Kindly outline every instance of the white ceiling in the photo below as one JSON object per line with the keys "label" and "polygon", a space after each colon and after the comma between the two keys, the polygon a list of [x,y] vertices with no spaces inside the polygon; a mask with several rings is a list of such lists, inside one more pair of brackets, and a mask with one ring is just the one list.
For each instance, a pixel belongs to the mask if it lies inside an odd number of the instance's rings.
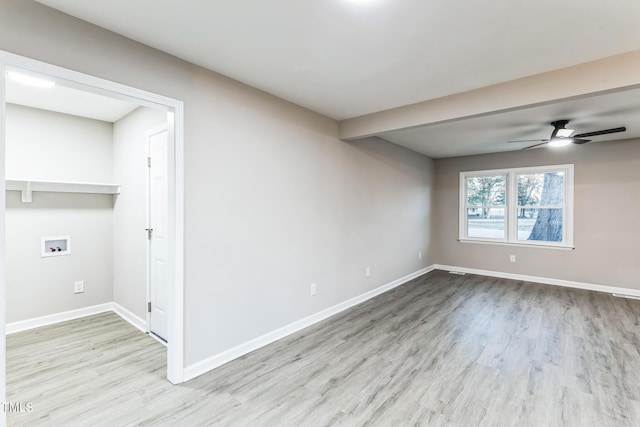
{"label": "white ceiling", "polygon": [[346,0],[305,1],[301,0],[183,0],[179,2],[159,2],[155,0],[111,0],[107,2],[72,0],[39,0],[39,2],[253,86],[336,119],[344,119],[486,86],[634,50],[640,47],[640,0],[492,0],[459,2],[448,0],[371,0],[365,3]]}
{"label": "white ceiling", "polygon": [[[591,144],[612,140],[640,138],[640,89],[634,89],[529,108],[425,126],[379,133],[377,136],[433,158],[440,158],[518,150],[535,144],[535,142],[506,143],[511,140],[548,139],[553,129],[551,122],[564,119],[571,120],[567,128],[576,130],[575,134],[626,126],[627,132],[584,138],[592,140]],[[555,149],[544,146],[540,148]]]}
{"label": "white ceiling", "polygon": [[[113,123],[140,106],[137,104],[123,101],[85,91],[72,88],[59,84],[52,88],[41,88],[29,86],[16,82],[10,78],[6,78],[6,100],[10,103],[57,112],[104,121]],[[46,79],[46,76],[38,76]],[[28,74],[35,75],[33,72]]]}
{"label": "white ceiling", "polygon": [[[113,0],[101,3],[73,0],[37,0],[46,5],[223,74],[330,117],[341,120],[445,96],[636,50],[640,47],[640,0],[538,0],[534,1],[494,0],[461,3],[448,0],[329,0],[310,2],[295,0],[223,0],[169,2]],[[552,130],[550,122],[561,119],[571,119],[569,127],[580,133],[626,125],[627,132],[591,138],[595,144],[614,139],[640,138],[640,88],[438,124],[378,133],[379,137],[435,158],[518,150],[534,143],[506,144],[508,140],[548,138]],[[137,106],[105,98],[67,88],[57,88],[49,99],[21,88],[8,87],[9,101],[109,121],[117,120]]]}

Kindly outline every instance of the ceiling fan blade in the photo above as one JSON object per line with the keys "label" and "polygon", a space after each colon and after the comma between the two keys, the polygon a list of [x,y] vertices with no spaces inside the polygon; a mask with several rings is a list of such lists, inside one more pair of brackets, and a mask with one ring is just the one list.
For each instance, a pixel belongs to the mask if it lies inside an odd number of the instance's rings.
{"label": "ceiling fan blade", "polygon": [[594,136],[609,134],[613,133],[624,132],[627,130],[626,127],[617,127],[619,128],[615,128],[585,133],[574,135],[574,138],[578,138]]}
{"label": "ceiling fan blade", "polygon": [[572,142],[575,144],[582,144],[590,142],[592,140],[580,139],[576,139],[574,137]]}
{"label": "ceiling fan blade", "polygon": [[548,143],[548,141],[544,142],[543,142],[527,147],[523,148],[523,150],[525,150],[533,148],[538,146],[543,145]]}

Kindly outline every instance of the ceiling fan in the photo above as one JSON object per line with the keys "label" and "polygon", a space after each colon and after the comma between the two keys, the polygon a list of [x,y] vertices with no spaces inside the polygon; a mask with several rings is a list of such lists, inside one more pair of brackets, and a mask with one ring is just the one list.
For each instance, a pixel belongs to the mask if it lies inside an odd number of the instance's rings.
{"label": "ceiling fan", "polygon": [[569,122],[569,120],[557,120],[550,123],[554,128],[549,139],[507,141],[508,143],[527,142],[537,142],[537,144],[522,149],[529,149],[547,144],[550,146],[557,147],[572,144],[583,144],[592,141],[587,139],[581,139],[588,137],[608,134],[626,131],[626,127],[620,127],[572,135],[576,130],[564,128]]}

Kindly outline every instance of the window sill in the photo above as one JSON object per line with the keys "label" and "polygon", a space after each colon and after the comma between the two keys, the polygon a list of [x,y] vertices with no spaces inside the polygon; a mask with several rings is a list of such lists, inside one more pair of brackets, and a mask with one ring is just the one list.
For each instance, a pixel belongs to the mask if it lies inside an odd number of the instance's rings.
{"label": "window sill", "polygon": [[510,246],[532,248],[544,249],[565,250],[573,250],[576,248],[572,246],[558,245],[532,244],[527,243],[523,243],[503,242],[482,240],[466,239],[458,239],[459,242],[463,243],[482,244],[491,245],[506,246]]}

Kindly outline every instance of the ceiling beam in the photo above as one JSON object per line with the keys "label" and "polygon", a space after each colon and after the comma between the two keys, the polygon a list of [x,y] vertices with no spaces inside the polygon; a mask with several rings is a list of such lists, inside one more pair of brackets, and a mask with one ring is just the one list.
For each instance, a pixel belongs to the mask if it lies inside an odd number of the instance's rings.
{"label": "ceiling beam", "polygon": [[615,91],[640,87],[640,49],[631,52],[494,85],[470,91],[344,120],[339,123],[340,138],[344,140],[356,139],[374,135],[383,132],[457,120],[524,108]]}

